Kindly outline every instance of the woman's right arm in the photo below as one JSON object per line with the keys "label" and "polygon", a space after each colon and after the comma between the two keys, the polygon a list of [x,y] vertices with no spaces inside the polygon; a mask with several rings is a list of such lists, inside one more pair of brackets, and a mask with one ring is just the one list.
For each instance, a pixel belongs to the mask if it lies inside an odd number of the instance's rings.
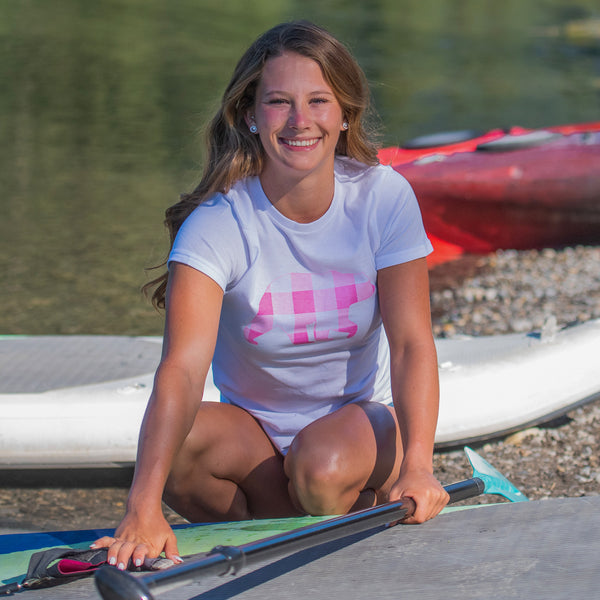
{"label": "woman's right arm", "polygon": [[108,561],[124,569],[131,557],[135,565],[141,565],[146,557],[157,557],[163,550],[167,558],[179,561],[176,539],[162,512],[162,495],[173,460],[190,430],[202,398],[206,377],[212,360],[217,335],[223,292],[216,282],[202,273],[185,265],[173,263],[170,271],[166,302],[167,308],[162,358],[155,377],[153,390],[145,414],[140,432],[135,472],[127,503],[126,515],[116,531],[114,538],[106,537],[96,541],[93,547],[108,547]]}

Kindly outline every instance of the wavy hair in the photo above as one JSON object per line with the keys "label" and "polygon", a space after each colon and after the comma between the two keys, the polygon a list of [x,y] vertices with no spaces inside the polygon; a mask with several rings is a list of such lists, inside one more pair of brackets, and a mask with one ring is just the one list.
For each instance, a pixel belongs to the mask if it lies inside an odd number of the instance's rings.
{"label": "wavy hair", "polygon": [[[336,96],[349,127],[341,133],[336,148],[336,154],[353,158],[367,165],[377,165],[377,147],[367,129],[365,122],[370,106],[370,93],[364,73],[348,49],[328,31],[308,21],[296,21],[277,25],[260,36],[242,56],[223,95],[219,109],[206,130],[206,158],[200,183],[191,193],[183,194],[178,202],[166,210],[165,223],[169,231],[171,248],[181,224],[197,206],[215,193],[227,193],[234,183],[243,178],[261,174],[265,156],[259,137],[250,132],[244,118],[248,111],[254,106],[256,89],[261,77],[265,63],[270,58],[280,56],[285,52],[295,52],[313,60],[320,65],[324,78]],[[146,294],[153,288],[152,301],[156,308],[164,308],[168,276],[165,271],[161,276],[147,283],[143,288]],[[156,268],[166,266],[164,262]]]}

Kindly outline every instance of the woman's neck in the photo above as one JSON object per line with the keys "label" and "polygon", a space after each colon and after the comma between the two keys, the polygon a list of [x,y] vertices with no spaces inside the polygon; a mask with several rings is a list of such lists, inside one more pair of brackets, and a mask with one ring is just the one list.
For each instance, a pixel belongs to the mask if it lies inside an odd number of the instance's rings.
{"label": "woman's neck", "polygon": [[261,185],[265,194],[273,206],[282,214],[289,219],[301,223],[309,223],[317,220],[325,214],[329,208],[333,199],[335,188],[335,181],[333,169],[329,169],[323,173],[313,173],[297,178],[274,176],[266,170],[260,176]]}

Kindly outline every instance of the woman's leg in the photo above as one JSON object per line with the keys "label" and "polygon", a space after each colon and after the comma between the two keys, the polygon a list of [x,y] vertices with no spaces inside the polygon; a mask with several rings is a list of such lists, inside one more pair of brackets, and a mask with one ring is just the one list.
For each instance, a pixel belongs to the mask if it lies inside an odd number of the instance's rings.
{"label": "woman's leg", "polygon": [[288,492],[288,481],[283,468],[283,457],[273,446],[268,437],[255,419],[247,412],[230,404],[206,402],[201,405],[191,431],[175,459],[166,486],[164,496],[165,502],[177,512],[192,522],[220,521],[267,517],[286,517],[300,514],[290,500]]}
{"label": "woman's leg", "polygon": [[289,492],[293,502],[300,509],[311,514],[339,514],[368,507],[386,501],[392,486],[398,478],[402,455],[401,437],[393,409],[377,402],[362,402],[347,405],[305,427],[295,438],[285,459],[284,468],[290,481]]}

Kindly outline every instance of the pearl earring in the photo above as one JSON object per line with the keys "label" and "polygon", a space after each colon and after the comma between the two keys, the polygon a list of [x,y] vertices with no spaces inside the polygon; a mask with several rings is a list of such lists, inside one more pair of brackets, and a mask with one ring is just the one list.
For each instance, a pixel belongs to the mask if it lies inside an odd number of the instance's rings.
{"label": "pearl earring", "polygon": [[344,121],[342,125],[342,127],[344,130],[348,130],[349,126],[348,122],[346,121]]}

